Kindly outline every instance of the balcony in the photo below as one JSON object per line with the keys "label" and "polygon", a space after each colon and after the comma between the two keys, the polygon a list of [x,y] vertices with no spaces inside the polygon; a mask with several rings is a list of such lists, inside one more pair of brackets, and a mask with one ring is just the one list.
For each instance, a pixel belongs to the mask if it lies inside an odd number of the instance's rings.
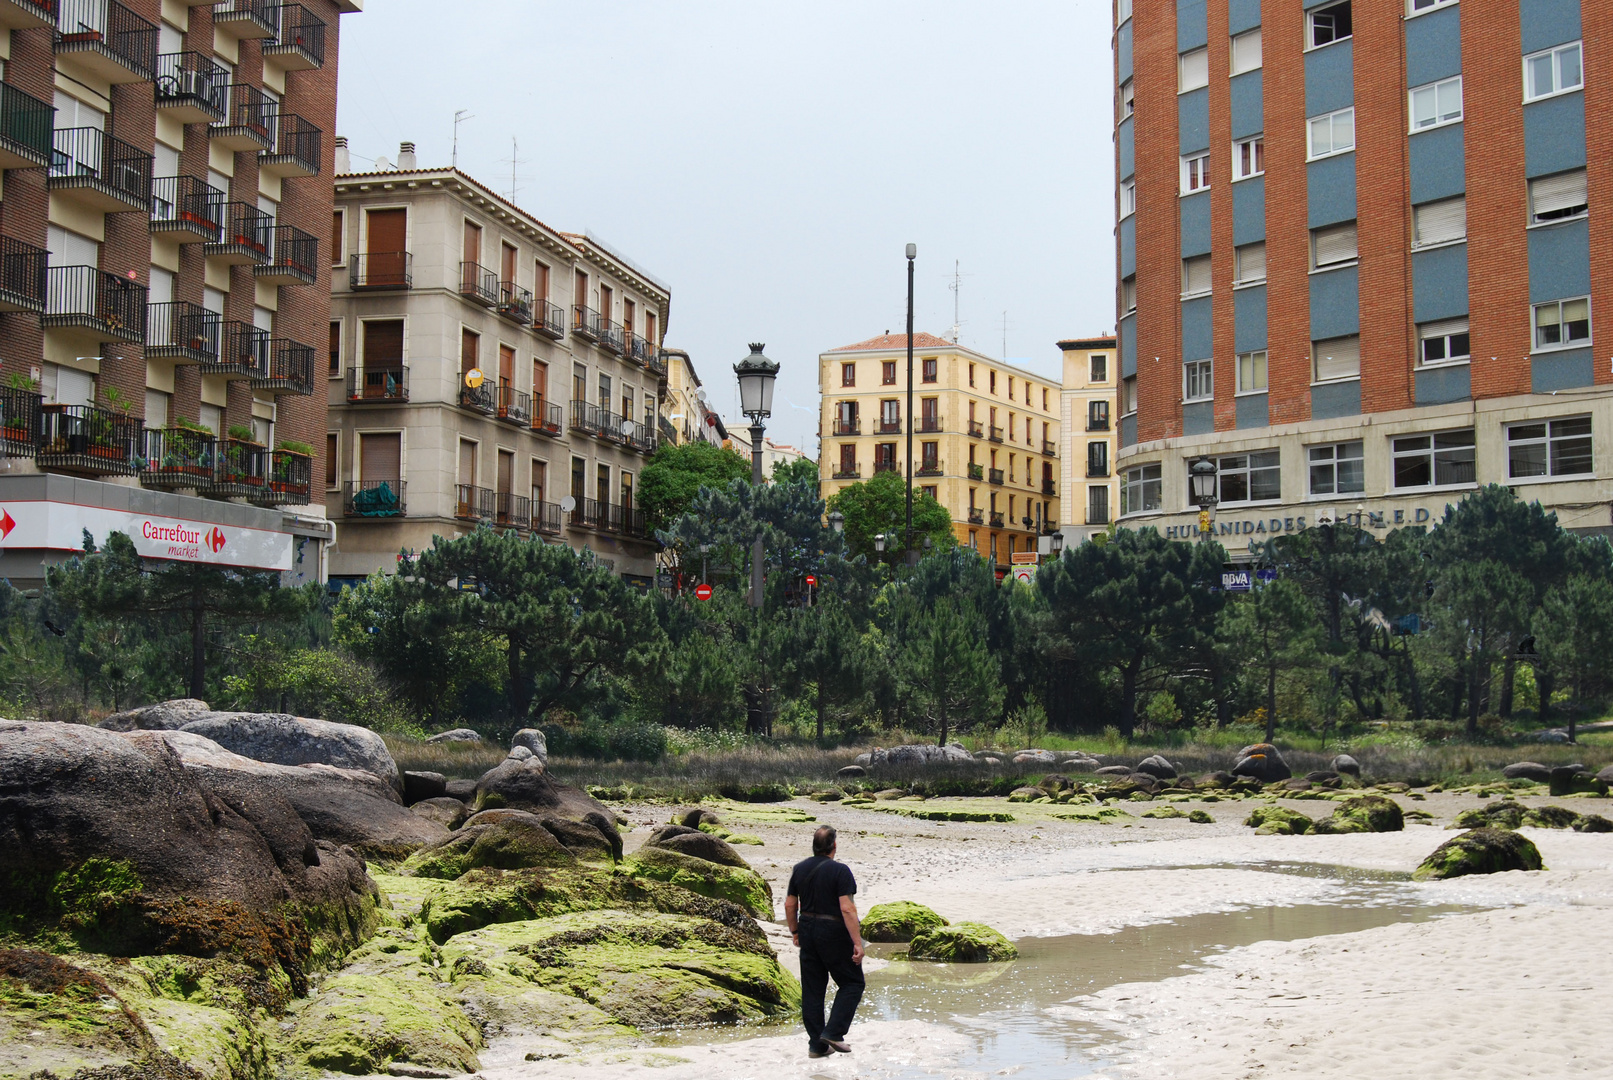
{"label": "balcony", "polygon": [[316,283],[318,271],[318,245],[316,237],[290,225],[271,225],[272,253],[267,261],[254,266],[253,272],[256,280],[278,285],[310,285]]}
{"label": "balcony", "polygon": [[968,511],[967,519],[970,524],[977,525],[983,525],[985,521],[984,512],[981,508],[970,507]]}
{"label": "balcony", "polygon": [[207,488],[213,481],[218,443],[210,433],[175,427],[164,429],[145,429],[143,433],[145,464],[139,475],[142,486],[165,490]]}
{"label": "balcony", "polygon": [[105,213],[148,210],[151,200],[153,156],[96,128],[68,128],[54,130],[52,141],[53,150],[48,172],[47,189],[93,210]]}
{"label": "balcony", "polygon": [[597,412],[598,437],[615,442],[622,442],[625,438],[623,434],[623,418],[605,408],[600,407]]}
{"label": "balcony", "polygon": [[270,339],[268,361],[265,371],[252,378],[251,385],[254,390],[262,390],[274,394],[312,395],[314,382],[314,347],[283,338]]}
{"label": "balcony", "polygon": [[1086,517],[1086,524],[1091,525],[1108,525],[1110,522],[1110,516],[1107,507],[1097,508],[1089,507]]}
{"label": "balcony", "polygon": [[312,458],[303,454],[286,450],[276,450],[271,454],[269,481],[259,493],[250,497],[250,501],[261,506],[300,505],[310,503],[312,487]]}
{"label": "balcony", "polygon": [[972,462],[967,465],[967,474],[969,479],[977,481],[985,480],[984,467],[978,464]]}
{"label": "balcony", "polygon": [[614,504],[609,504],[605,509],[605,529],[628,538],[642,539],[647,537],[644,512],[633,507]]}
{"label": "balcony", "polygon": [[1042,453],[1046,456],[1051,457],[1056,456],[1057,449],[1055,441],[1044,439],[1042,441]]}
{"label": "balcony", "polygon": [[982,423],[972,419],[968,421],[968,433],[971,437],[980,438],[984,436],[984,429]]}
{"label": "balcony", "polygon": [[224,121],[228,107],[229,72],[204,54],[189,51],[162,54],[157,57],[154,91],[157,110],[182,123],[211,123]]}
{"label": "balcony", "polygon": [[1054,535],[1060,531],[1060,526],[1051,520],[1043,520],[1038,523],[1038,530],[1041,535]]}
{"label": "balcony", "polygon": [[139,451],[143,449],[141,435],[142,428],[139,420],[92,406],[44,405],[41,409],[39,438],[36,459],[41,469],[56,469],[86,474],[133,476],[138,470]]}
{"label": "balcony", "polygon": [[562,524],[562,510],[558,504],[534,500],[531,504],[532,522],[532,529],[537,532],[549,535],[559,535]]}
{"label": "balcony", "polygon": [[834,421],[833,432],[835,436],[860,436],[860,421],[854,419],[849,421],[841,420]]}
{"label": "balcony", "polygon": [[273,233],[273,219],[250,203],[235,201],[224,205],[224,228],[218,240],[204,244],[203,253],[206,258],[228,265],[253,265],[267,263],[270,257],[270,244]]}
{"label": "balcony", "polygon": [[647,367],[650,372],[664,378],[667,374],[667,365],[665,352],[657,348],[647,361]]}
{"label": "balcony", "polygon": [[931,415],[931,416],[921,416],[919,429],[920,433],[940,433],[944,430],[941,418]]}
{"label": "balcony", "polygon": [[484,307],[493,307],[499,302],[499,281],[495,272],[474,262],[460,262],[459,292],[461,296]]}
{"label": "balcony", "polygon": [[403,517],[406,511],[406,482],[398,479],[372,480],[347,481],[344,492],[343,511],[345,516],[367,518]]}
{"label": "balcony", "polygon": [[944,467],[939,461],[927,460],[922,462],[920,467],[915,472],[915,476],[928,477],[939,477],[944,475]]}
{"label": "balcony", "polygon": [[275,66],[287,71],[300,71],[321,68],[324,60],[326,24],[300,5],[286,4],[280,7],[277,32],[269,39],[265,39],[261,47],[263,57],[272,59]]}
{"label": "balcony", "polygon": [[1003,428],[992,425],[989,429],[989,433],[988,437],[989,441],[996,443],[1001,443],[1004,441],[1003,436]]}
{"label": "balcony", "polygon": [[566,333],[564,309],[545,300],[536,300],[533,306],[532,330],[556,340],[562,340]]}
{"label": "balcony", "polygon": [[205,375],[220,375],[230,378],[256,379],[264,377],[269,369],[270,347],[269,331],[238,321],[223,322],[223,347],[216,360],[202,363],[199,371]]}
{"label": "balcony", "polygon": [[47,291],[48,251],[9,237],[0,236],[0,311],[21,311],[41,313],[46,309]]}
{"label": "balcony", "polygon": [[487,415],[493,415],[496,410],[496,387],[485,380],[479,386],[473,387],[461,383],[458,403],[461,407]]}
{"label": "balcony", "polygon": [[114,85],[150,81],[154,76],[158,43],[158,28],[114,0],[55,0],[58,11],[54,48],[63,65],[98,81]]}
{"label": "balcony", "polygon": [[77,336],[92,350],[98,349],[101,341],[112,340],[135,343],[144,342],[148,291],[143,285],[89,266],[52,266],[47,269],[46,306],[40,320],[43,327],[83,331]]}
{"label": "balcony", "polygon": [[491,520],[494,512],[494,492],[487,488],[471,485],[456,485],[456,493],[455,518],[478,522]]}
{"label": "balcony", "polygon": [[319,173],[322,154],[322,131],[300,116],[279,111],[274,118],[274,137],[271,146],[258,154],[260,172],[285,178],[314,176]]}
{"label": "balcony", "polygon": [[8,83],[0,83],[0,169],[32,168],[50,165],[53,155],[54,107],[25,93]]}
{"label": "balcony", "polygon": [[498,300],[495,311],[501,316],[523,326],[530,325],[533,317],[533,297],[531,292],[510,281],[499,281],[498,286]]}
{"label": "balcony", "polygon": [[903,431],[899,420],[880,419],[877,423],[877,434],[899,434]]}
{"label": "balcony", "polygon": [[148,304],[144,355],[149,359],[164,359],[202,364],[217,362],[220,351],[222,319],[220,315],[194,303],[178,301]]}
{"label": "balcony", "polygon": [[1044,495],[1052,496],[1056,495],[1056,482],[1051,479],[1044,479],[1041,484],[1041,490]]}
{"label": "balcony", "polygon": [[590,342],[600,342],[600,315],[592,309],[584,306],[574,306],[572,310],[572,333]]}
{"label": "balcony", "polygon": [[1004,472],[1000,469],[993,468],[988,470],[989,482],[992,485],[1001,486],[1004,482]]}
{"label": "balcony", "polygon": [[564,408],[561,404],[545,400],[540,394],[533,398],[532,427],[536,433],[552,437],[561,437],[565,422]]}
{"label": "balcony", "polygon": [[1097,431],[1103,431],[1105,432],[1110,430],[1110,421],[1108,415],[1096,416],[1089,414],[1087,419],[1086,430],[1090,432]]}
{"label": "balcony", "polygon": [[215,28],[221,32],[238,40],[263,39],[275,38],[279,28],[279,5],[271,0],[228,0],[213,7],[213,20]]}
{"label": "balcony", "polygon": [[412,288],[412,252],[372,252],[365,254],[355,254],[350,257],[349,270],[349,288],[354,291],[373,291],[407,289]]}
{"label": "balcony", "polygon": [[275,140],[275,121],[278,105],[258,88],[244,83],[228,84],[228,102],[225,117],[220,121],[210,125],[208,135],[214,145],[233,152],[259,151],[273,147]]}
{"label": "balcony", "polygon": [[1107,461],[1101,462],[1094,462],[1089,460],[1086,467],[1085,475],[1089,478],[1104,478],[1110,476],[1110,469]]}
{"label": "balcony", "polygon": [[494,496],[493,509],[493,522],[495,527],[525,531],[531,528],[531,501],[529,497],[517,495],[509,492],[495,492]]}
{"label": "balcony", "polygon": [[407,367],[399,365],[386,367],[349,368],[347,383],[347,401],[351,404],[394,404],[405,403],[409,400]]}
{"label": "balcony", "polygon": [[598,416],[600,410],[595,406],[585,401],[572,400],[570,411],[570,430],[592,435],[597,435],[600,431]]}
{"label": "balcony", "polygon": [[629,333],[627,340],[627,356],[631,360],[647,369],[659,351],[654,342],[639,335]]}
{"label": "balcony", "polygon": [[989,514],[989,523],[992,528],[1000,528],[1004,527],[1004,514],[999,511],[991,511]]}
{"label": "balcony", "polygon": [[38,450],[41,419],[42,397],[38,392],[10,387],[0,387],[0,441],[7,457],[33,457]]}
{"label": "balcony", "polygon": [[832,479],[860,479],[861,474],[860,465],[854,464],[848,468],[842,464],[835,467],[832,473]]}
{"label": "balcony", "polygon": [[887,472],[897,472],[901,471],[901,463],[894,460],[876,460],[873,465],[873,473],[876,474]]}
{"label": "balcony", "polygon": [[568,523],[574,528],[595,529],[601,527],[603,515],[600,508],[604,505],[595,500],[573,496],[575,506],[570,514]]}
{"label": "balcony", "polygon": [[507,385],[502,385],[497,388],[497,419],[522,426],[530,426],[532,415],[532,396]]}
{"label": "balcony", "polygon": [[152,182],[150,231],[154,235],[180,243],[219,242],[226,218],[227,195],[201,180],[190,176],[156,177]]}
{"label": "balcony", "polygon": [[607,318],[600,318],[598,326],[598,345],[615,355],[622,356],[625,350],[624,331],[622,325]]}
{"label": "balcony", "polygon": [[57,7],[56,0],[0,0],[0,26],[12,29],[53,28],[57,25]]}
{"label": "balcony", "polygon": [[657,443],[655,430],[647,425],[643,424],[634,424],[631,434],[625,436],[629,448],[636,452],[648,455],[655,451]]}

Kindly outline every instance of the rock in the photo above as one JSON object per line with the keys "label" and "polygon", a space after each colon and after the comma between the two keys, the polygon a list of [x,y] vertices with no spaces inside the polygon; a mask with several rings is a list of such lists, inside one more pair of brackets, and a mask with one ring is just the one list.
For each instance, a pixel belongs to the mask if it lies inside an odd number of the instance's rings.
{"label": "rock", "polygon": [[1011,758],[1012,764],[1053,767],[1057,762],[1057,756],[1051,751],[1039,749],[1027,749],[1016,752]]}
{"label": "rock", "polygon": [[1212,824],[1216,821],[1207,811],[1200,809],[1194,809],[1188,815],[1189,822],[1204,824]]}
{"label": "rock", "polygon": [[465,804],[459,800],[445,796],[415,802],[409,808],[410,812],[418,816],[434,822],[449,830],[458,829],[464,822],[469,812]]}
{"label": "rock", "polygon": [[1530,737],[1535,743],[1556,745],[1567,744],[1570,740],[1566,732],[1559,730],[1545,730],[1532,733]]}
{"label": "rock", "polygon": [[1596,775],[1596,779],[1613,785],[1613,765],[1608,765],[1601,769]]}
{"label": "rock", "polygon": [[548,760],[548,753],[546,739],[542,731],[535,728],[523,728],[515,733],[511,740],[511,750],[518,747],[525,748],[546,765]]}
{"label": "rock", "polygon": [[1100,767],[1092,771],[1096,776],[1117,777],[1129,776],[1133,771],[1130,767],[1121,765]]}
{"label": "rock", "polygon": [[440,773],[411,771],[402,773],[403,787],[403,798],[406,805],[445,796],[447,789],[447,779]]}
{"label": "rock", "polygon": [[1293,778],[1283,781],[1281,781],[1279,785],[1281,789],[1291,791],[1305,791],[1310,790],[1313,786],[1312,782],[1306,779]]}
{"label": "rock", "polygon": [[952,764],[972,762],[974,757],[958,743],[951,743],[944,746],[929,744],[911,744],[873,751],[869,764],[876,766],[901,767],[926,766],[938,764]]}
{"label": "rock", "polygon": [[1161,755],[1153,755],[1140,761],[1134,771],[1146,774],[1162,780],[1171,780],[1177,777],[1177,771],[1173,765]]}
{"label": "rock", "polygon": [[455,798],[467,803],[475,800],[478,780],[464,779],[454,779],[447,782],[445,793],[448,797]]}
{"label": "rock", "polygon": [[1102,766],[1098,759],[1088,756],[1078,756],[1067,759],[1060,764],[1060,768],[1073,772],[1082,773],[1096,773]]}
{"label": "rock", "polygon": [[808,797],[816,802],[822,803],[839,802],[846,798],[846,794],[842,789],[832,787],[811,793]]}
{"label": "rock", "polygon": [[1309,832],[1314,824],[1313,820],[1305,814],[1283,807],[1272,805],[1256,808],[1243,823],[1247,826],[1254,827],[1259,834],[1286,834],[1297,835]]}
{"label": "rock", "polygon": [[1459,835],[1443,843],[1418,866],[1413,875],[1414,880],[1439,880],[1474,874],[1486,874],[1517,870],[1543,870],[1541,857],[1535,845],[1519,833],[1505,829],[1479,828]]}
{"label": "rock", "polygon": [[1254,777],[1262,783],[1272,783],[1288,779],[1292,776],[1291,770],[1275,746],[1268,744],[1255,744],[1239,750],[1237,763],[1232,770],[1234,775]]}
{"label": "rock", "polygon": [[1153,819],[1167,819],[1186,818],[1188,814],[1177,807],[1166,804],[1141,813],[1141,817]]}
{"label": "rock", "polygon": [[1544,765],[1530,761],[1525,761],[1511,764],[1503,768],[1502,774],[1505,779],[1524,779],[1544,783],[1549,782],[1551,775],[1551,769]]}
{"label": "rock", "polygon": [[1022,786],[1011,791],[1006,801],[1025,803],[1049,798],[1047,792],[1040,787],[1028,786]]}
{"label": "rock", "polygon": [[1361,767],[1357,760],[1346,754],[1341,754],[1334,757],[1330,764],[1330,769],[1336,773],[1353,776],[1359,779],[1361,775]]}
{"label": "rock", "polygon": [[949,925],[947,920],[928,907],[908,901],[899,901],[876,905],[870,908],[861,921],[863,936],[867,941],[883,943],[908,943],[919,933],[932,929]]}
{"label": "rock", "polygon": [[981,762],[990,766],[997,766],[1001,765],[1001,760],[994,756],[986,756],[979,759]]}
{"label": "rock", "polygon": [[508,759],[518,761],[525,761],[533,759],[535,756],[529,748],[522,746],[513,746],[507,754]]}
{"label": "rock", "polygon": [[1378,795],[1363,795],[1344,799],[1335,805],[1332,816],[1315,822],[1313,831],[1320,834],[1336,834],[1350,832],[1369,832],[1374,833],[1404,831],[1404,817],[1401,807],[1394,800]]}
{"label": "rock", "polygon": [[854,765],[866,768],[871,764],[873,759],[872,753],[863,753],[858,755],[854,759]]}
{"label": "rock", "polygon": [[1572,828],[1581,816],[1575,811],[1559,806],[1541,806],[1531,808],[1524,814],[1523,825],[1529,827],[1564,829]]}
{"label": "rock", "polygon": [[181,730],[209,739],[233,753],[261,762],[291,766],[318,764],[343,769],[368,771],[401,792],[400,774],[382,738],[373,731],[358,726],[281,714],[211,712],[184,725]]}
{"label": "rock", "polygon": [[694,829],[670,824],[656,827],[645,841],[643,847],[657,847],[678,852],[685,855],[724,865],[749,869],[749,865],[727,842],[716,836]]}
{"label": "rock", "polygon": [[1055,773],[1043,777],[1037,786],[1049,792],[1055,792],[1066,789],[1072,789],[1075,785],[1069,777]]}
{"label": "rock", "polygon": [[466,728],[459,728],[442,732],[428,737],[425,741],[432,744],[445,743],[482,743],[481,737],[476,731]]}
{"label": "rock", "polygon": [[714,836],[674,825],[658,826],[640,848],[624,861],[624,868],[633,875],[669,883],[699,894],[737,904],[754,918],[773,918],[772,888],[727,843]]}
{"label": "rock", "polygon": [[875,793],[873,797],[877,801],[895,801],[905,796],[908,793],[902,789],[885,789]]}
{"label": "rock", "polygon": [[710,809],[697,807],[675,816],[674,822],[692,830],[697,829],[702,825],[720,825],[721,821],[718,815]]}
{"label": "rock", "polygon": [[522,811],[494,811],[498,816],[488,819],[479,813],[463,827],[437,844],[418,852],[405,861],[399,872],[408,876],[453,880],[476,868],[487,867],[510,870],[531,867],[571,867],[577,864],[577,856],[559,841],[538,816]]}
{"label": "rock", "polygon": [[1340,773],[1335,770],[1319,770],[1308,773],[1304,776],[1305,781],[1315,784],[1328,784],[1340,778]]}
{"label": "rock", "polygon": [[535,815],[522,811],[503,809],[481,811],[465,820],[465,827],[496,823],[509,820],[526,821],[533,818],[559,842],[581,860],[610,864],[621,857],[621,841],[615,820],[597,812],[590,812],[578,821],[550,814]]}
{"label": "rock", "polygon": [[1586,770],[1584,766],[1579,764],[1573,764],[1553,768],[1550,773],[1549,786],[1550,793],[1554,798],[1582,792],[1605,796],[1608,790],[1608,783],[1597,778]]}
{"label": "rock", "polygon": [[477,782],[475,790],[475,806],[476,810],[506,808],[525,810],[540,814],[549,813],[575,820],[582,820],[587,813],[596,812],[610,820],[612,816],[608,808],[584,792],[556,781],[549,777],[543,764],[535,757],[522,761],[507,759],[483,775]]}
{"label": "rock", "polygon": [[839,769],[836,774],[837,778],[842,779],[860,778],[867,776],[867,768],[859,764],[854,764]]}
{"label": "rock", "polygon": [[97,725],[103,729],[120,732],[135,730],[176,730],[212,711],[206,701],[186,698],[167,701],[110,715]]}
{"label": "rock", "polygon": [[1596,814],[1585,814],[1576,818],[1571,827],[1577,832],[1596,833],[1606,833],[1613,832],[1613,820]]}
{"label": "rock", "polygon": [[1002,934],[981,923],[965,922],[926,930],[913,937],[909,944],[908,955],[911,960],[927,960],[943,962],[972,963],[1014,960],[1018,955],[1017,948]]}

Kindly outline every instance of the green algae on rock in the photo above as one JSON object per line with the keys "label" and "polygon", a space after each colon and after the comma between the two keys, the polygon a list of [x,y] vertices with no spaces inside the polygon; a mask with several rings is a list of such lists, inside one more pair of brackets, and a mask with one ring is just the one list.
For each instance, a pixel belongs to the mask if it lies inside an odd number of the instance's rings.
{"label": "green algae on rock", "polygon": [[1188,820],[1193,823],[1206,824],[1215,824],[1215,819],[1207,811],[1200,809],[1194,809],[1188,815]]}
{"label": "green algae on rock", "polygon": [[1298,835],[1309,832],[1314,824],[1313,819],[1303,813],[1274,805],[1255,808],[1243,823],[1247,826],[1256,828],[1257,833],[1265,835],[1273,834]]}
{"label": "green algae on rock", "polygon": [[982,923],[965,922],[924,930],[911,940],[907,954],[910,960],[926,960],[953,963],[976,963],[1012,960],[1018,957],[1017,948],[1002,934]]}
{"label": "green algae on rock", "polygon": [[482,824],[468,825],[438,844],[415,853],[399,867],[401,874],[452,880],[479,866],[510,869],[538,866],[575,866],[579,860],[533,814],[505,811],[511,816]]}
{"label": "green algae on rock", "polygon": [[1395,801],[1384,796],[1368,794],[1339,799],[1331,817],[1315,821],[1312,831],[1319,834],[1362,833],[1404,831],[1404,816],[1400,807]]}
{"label": "green algae on rock", "polygon": [[947,920],[928,907],[908,901],[899,901],[872,906],[862,920],[862,935],[867,941],[882,943],[908,943],[918,934],[924,931],[949,925]]}
{"label": "green algae on rock", "polygon": [[644,846],[626,859],[622,865],[630,874],[671,884],[701,895],[738,904],[755,918],[772,919],[773,901],[770,885],[749,867],[724,865],[663,848]]}
{"label": "green algae on rock", "polygon": [[1513,870],[1540,870],[1544,868],[1537,848],[1531,841],[1517,832],[1495,828],[1479,828],[1461,834],[1443,843],[1418,866],[1413,875],[1414,880],[1439,880],[1468,875],[1497,873]]}

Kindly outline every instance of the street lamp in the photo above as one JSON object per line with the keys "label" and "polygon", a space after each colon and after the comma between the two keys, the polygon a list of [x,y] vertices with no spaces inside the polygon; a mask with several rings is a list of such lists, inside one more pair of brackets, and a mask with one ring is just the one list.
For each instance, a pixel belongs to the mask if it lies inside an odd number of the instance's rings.
{"label": "street lamp", "polygon": [[917,562],[917,555],[913,547],[913,438],[914,416],[913,408],[914,308],[914,272],[917,244],[907,243],[905,250],[907,265],[906,377],[907,381],[907,412],[905,522],[904,542],[910,562]]}
{"label": "street lamp", "polygon": [[843,534],[845,521],[843,513],[835,509],[828,514],[828,521],[830,529],[837,534]]}
{"label": "street lamp", "polygon": [[[770,415],[774,384],[780,366],[763,355],[763,343],[750,343],[750,354],[734,367],[740,390],[741,410],[751,421],[750,434],[752,453],[752,485],[759,487],[763,481],[763,452],[764,420]],[[751,582],[751,605],[759,609],[762,605],[763,559],[763,542],[759,528],[753,543]]]}
{"label": "street lamp", "polygon": [[874,540],[876,552],[881,554],[885,551],[886,543],[886,534],[880,533],[874,536]]}
{"label": "street lamp", "polygon": [[1194,503],[1200,508],[1199,527],[1201,541],[1209,534],[1211,514],[1218,501],[1216,493],[1217,481],[1217,466],[1213,459],[1201,456],[1193,461],[1189,468],[1191,492]]}

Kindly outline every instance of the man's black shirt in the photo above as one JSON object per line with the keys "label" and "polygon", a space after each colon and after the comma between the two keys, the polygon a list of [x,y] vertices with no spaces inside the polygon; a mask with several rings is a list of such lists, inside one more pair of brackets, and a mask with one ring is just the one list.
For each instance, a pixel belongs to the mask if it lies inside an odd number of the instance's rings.
{"label": "man's black shirt", "polygon": [[813,856],[797,864],[793,869],[786,895],[799,897],[803,912],[837,917],[840,912],[839,897],[855,895],[857,888],[852,871],[843,863],[820,856]]}

